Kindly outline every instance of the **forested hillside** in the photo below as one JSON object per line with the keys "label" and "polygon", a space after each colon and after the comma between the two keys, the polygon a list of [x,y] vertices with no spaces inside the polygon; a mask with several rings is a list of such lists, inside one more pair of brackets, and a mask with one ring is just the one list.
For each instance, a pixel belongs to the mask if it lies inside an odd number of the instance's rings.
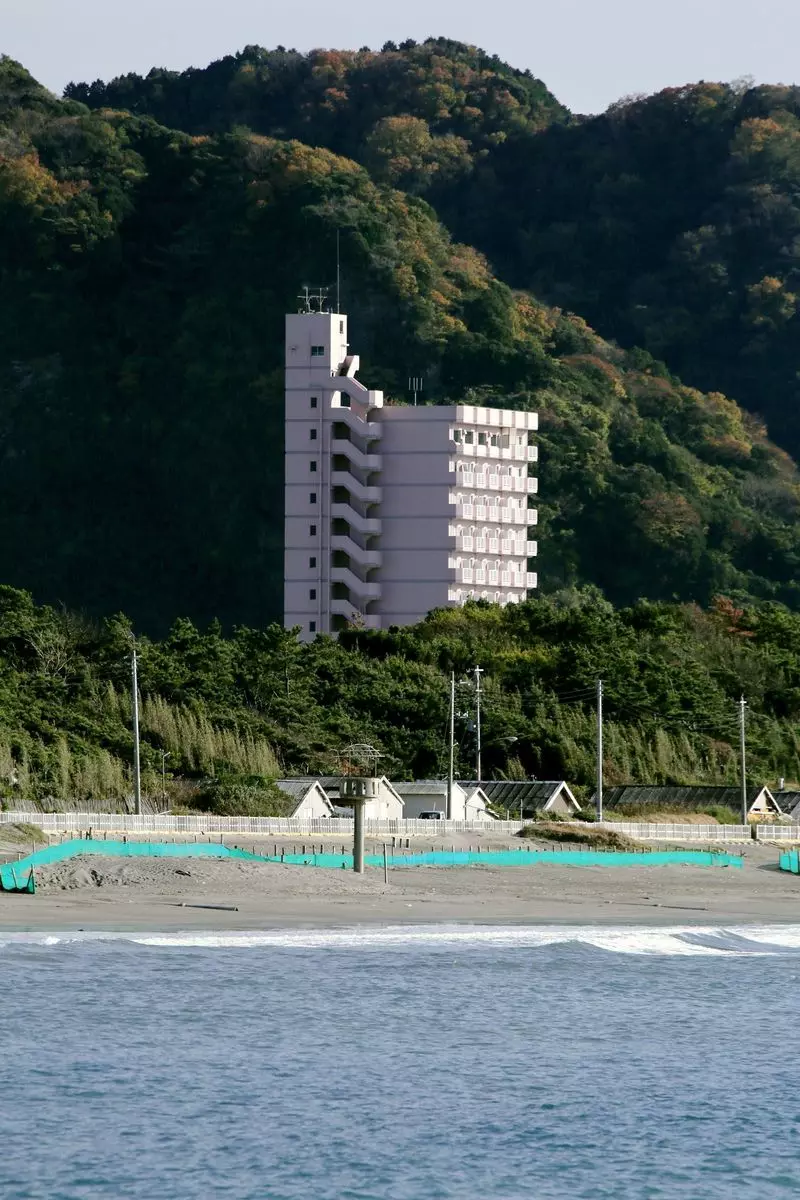
{"label": "forested hillside", "polygon": [[[798,483],[794,465],[729,398],[688,388],[644,351],[619,349],[600,339],[581,321],[499,281],[476,250],[454,242],[427,202],[331,151],[242,129],[202,134],[169,129],[150,117],[51,97],[16,63],[3,58],[0,73],[0,539],[3,580],[92,614],[128,611],[138,627],[162,632],[176,616],[263,626],[280,614],[282,579],[282,318],[302,282],[333,278],[337,229],[341,234],[344,301],[367,381],[398,398],[409,373],[424,374],[428,400],[483,400],[541,411],[541,580],[546,590],[591,583],[623,605],[642,597],[709,602],[717,593],[798,603]],[[464,120],[474,120],[469,169],[479,172],[491,148],[565,117],[541,84],[488,61],[473,83],[468,65],[450,73],[453,118],[442,116],[434,137],[467,139]],[[415,82],[396,85],[405,105],[425,94],[423,61]],[[378,122],[389,109],[382,99],[372,108]],[[512,106],[495,81],[504,78]]]}
{"label": "forested hillside", "polygon": [[342,152],[367,165],[375,177],[429,199],[452,234],[484,251],[503,280],[582,315],[605,336],[645,348],[694,386],[725,392],[768,421],[771,436],[795,456],[800,455],[800,337],[800,87],[702,83],[622,101],[597,118],[572,118],[538,81],[473,48],[440,38],[421,45],[386,46],[382,53],[318,51],[308,55],[249,47],[202,70],[160,71],[67,89],[88,104],[122,106],[196,133],[242,126],[278,137],[293,136]]}
{"label": "forested hillside", "polygon": [[[477,662],[485,668],[482,713],[484,774],[493,777],[565,778],[589,789],[594,777],[594,696],[597,677],[605,681],[605,769],[608,782],[735,782],[737,778],[737,710],[742,690],[748,699],[748,759],[751,780],[800,779],[800,616],[773,604],[741,609],[721,600],[710,610],[646,603],[616,611],[593,591],[567,593],[503,609],[481,603],[433,614],[416,627],[387,633],[346,632],[338,643],[325,637],[305,646],[276,624],[262,631],[241,627],[227,637],[218,625],[203,631],[184,619],[165,638],[139,641],[145,791],[155,798],[161,791],[162,753],[171,803],[274,812],[270,779],[285,773],[339,773],[348,744],[369,741],[382,752],[381,769],[394,779],[442,775],[446,770],[450,672],[462,680]],[[64,612],[35,606],[25,593],[0,587],[0,803],[77,804],[129,794],[131,753],[130,626],[121,616],[97,625]],[[468,683],[459,683],[456,772],[471,778],[474,770],[474,696]]]}

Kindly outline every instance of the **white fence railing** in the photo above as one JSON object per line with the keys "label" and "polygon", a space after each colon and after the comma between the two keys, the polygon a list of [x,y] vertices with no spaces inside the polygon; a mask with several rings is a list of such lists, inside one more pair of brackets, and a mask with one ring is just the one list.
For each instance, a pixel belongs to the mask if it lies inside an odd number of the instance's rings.
{"label": "white fence railing", "polygon": [[757,841],[768,842],[800,842],[800,826],[794,825],[779,825],[760,823],[755,826]]}
{"label": "white fence railing", "polygon": [[[0,825],[30,822],[49,834],[85,832],[132,834],[168,834],[205,836],[214,835],[288,836],[334,835],[346,838],[353,836],[353,820],[349,818],[316,818],[221,817],[208,814],[124,814],[89,812],[60,813],[22,812],[0,812]],[[739,842],[752,840],[755,827],[757,840],[763,842],[800,843],[800,826],[760,824],[754,826],[734,825],[628,822],[602,822],[602,827],[645,841]],[[529,822],[511,821],[440,821],[413,819],[396,820],[385,819],[365,821],[365,834],[374,837],[424,837],[438,840],[449,834],[469,833],[504,837],[516,835]],[[583,830],[597,826],[579,824]]]}
{"label": "white fence railing", "polygon": [[701,824],[626,822],[602,822],[603,827],[643,840],[706,841],[724,842],[729,841],[748,841],[752,839],[762,842],[800,842],[800,826],[759,823],[751,825]]}
{"label": "white fence railing", "polygon": [[[61,813],[0,812],[0,824],[31,822],[47,833],[94,832],[111,832],[132,834],[161,833],[207,835],[241,834],[254,835],[310,835],[331,834],[353,837],[353,818],[326,818],[322,819],[246,817],[221,817],[208,814],[192,815],[146,814],[138,815],[89,812]],[[438,839],[448,833],[490,833],[494,836],[516,834],[526,823],[517,821],[496,821],[394,820],[365,820],[366,836],[423,836]]]}
{"label": "white fence railing", "polygon": [[752,839],[751,826],[737,825],[707,824],[628,822],[611,821],[601,823],[602,827],[642,840],[740,841]]}

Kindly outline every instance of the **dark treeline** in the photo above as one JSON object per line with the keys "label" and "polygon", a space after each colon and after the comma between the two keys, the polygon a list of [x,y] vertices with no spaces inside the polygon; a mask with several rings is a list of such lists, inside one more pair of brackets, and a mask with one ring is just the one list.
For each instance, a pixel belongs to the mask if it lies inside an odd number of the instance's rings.
{"label": "dark treeline", "polygon": [[726,392],[768,421],[770,436],[796,457],[800,454],[798,314],[800,278],[800,87],[706,82],[622,100],[597,118],[575,118],[535,79],[471,47],[442,38],[387,46],[380,52],[313,51],[309,55],[251,47],[198,70],[129,75],[104,83],[72,85],[66,92],[92,106],[122,107],[196,133],[247,127],[256,132],[323,145],[364,163],[376,179],[429,199],[450,231],[487,254],[503,279],[584,316],[605,336],[645,348],[694,386]]}
{"label": "dark treeline", "polygon": [[[485,777],[565,778],[588,791],[594,778],[595,679],[604,679],[606,711],[605,773],[609,783],[734,783],[737,778],[737,701],[743,692],[747,698],[750,776],[752,780],[800,779],[800,617],[772,604],[742,609],[720,597],[710,610],[646,602],[617,610],[592,590],[568,592],[504,609],[480,603],[435,613],[416,627],[379,633],[351,630],[338,643],[323,637],[306,646],[276,624],[262,630],[241,627],[227,636],[217,624],[203,631],[183,619],[164,639],[139,639],[145,790],[154,797],[161,791],[162,750],[171,803],[194,805],[234,799],[239,811],[276,811],[270,781],[285,774],[338,773],[348,744],[370,742],[381,752],[380,769],[394,779],[445,775],[450,673],[458,678],[457,773],[473,776],[475,744],[469,721],[475,700],[466,677],[477,663],[484,667],[483,760]],[[67,611],[35,606],[28,594],[4,587],[0,591],[0,801],[10,808],[21,799],[42,803],[116,798],[129,792],[131,755],[130,624],[120,616],[98,625]]]}

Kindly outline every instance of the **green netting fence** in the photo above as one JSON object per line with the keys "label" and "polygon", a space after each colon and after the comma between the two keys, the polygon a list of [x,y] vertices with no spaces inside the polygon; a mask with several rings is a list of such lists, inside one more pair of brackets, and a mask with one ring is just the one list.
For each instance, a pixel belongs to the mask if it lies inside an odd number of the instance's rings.
{"label": "green netting fence", "polygon": [[[352,870],[353,859],[350,853],[324,852],[261,854],[217,843],[178,843],[138,842],[85,838],[69,840],[40,849],[17,861],[0,866],[0,886],[4,890],[19,890],[27,881],[31,870],[81,855],[94,855],[122,857],[213,857]],[[544,850],[524,848],[494,851],[444,850],[387,854],[387,865],[393,869],[423,866],[451,867],[472,865],[515,867],[552,863],[576,866],[651,866],[682,864],[700,866],[742,866],[741,856],[725,852],[690,850],[647,850],[640,852],[577,850]],[[383,854],[366,854],[365,866],[383,867]],[[796,863],[797,851],[791,851],[780,859],[794,855]]]}
{"label": "green netting fence", "polygon": [[800,874],[800,852],[795,849],[780,853],[779,865],[781,870],[796,874]]}

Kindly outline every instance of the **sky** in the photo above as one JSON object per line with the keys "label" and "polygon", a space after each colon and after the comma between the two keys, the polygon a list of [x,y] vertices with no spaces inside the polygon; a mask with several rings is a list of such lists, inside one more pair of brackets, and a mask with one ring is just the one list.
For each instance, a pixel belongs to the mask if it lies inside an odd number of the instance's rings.
{"label": "sky", "polygon": [[20,60],[42,84],[59,93],[67,82],[110,78],[131,71],[144,73],[154,65],[179,70],[209,62],[248,44],[292,47],[304,51],[319,47],[380,49],[384,42],[442,36],[475,44],[540,78],[574,112],[598,112],[622,97],[703,80],[754,78],[755,82],[794,83],[800,75],[800,4],[795,0],[490,0],[404,0],[400,3],[369,0],[124,0],[0,0],[0,52]]}

